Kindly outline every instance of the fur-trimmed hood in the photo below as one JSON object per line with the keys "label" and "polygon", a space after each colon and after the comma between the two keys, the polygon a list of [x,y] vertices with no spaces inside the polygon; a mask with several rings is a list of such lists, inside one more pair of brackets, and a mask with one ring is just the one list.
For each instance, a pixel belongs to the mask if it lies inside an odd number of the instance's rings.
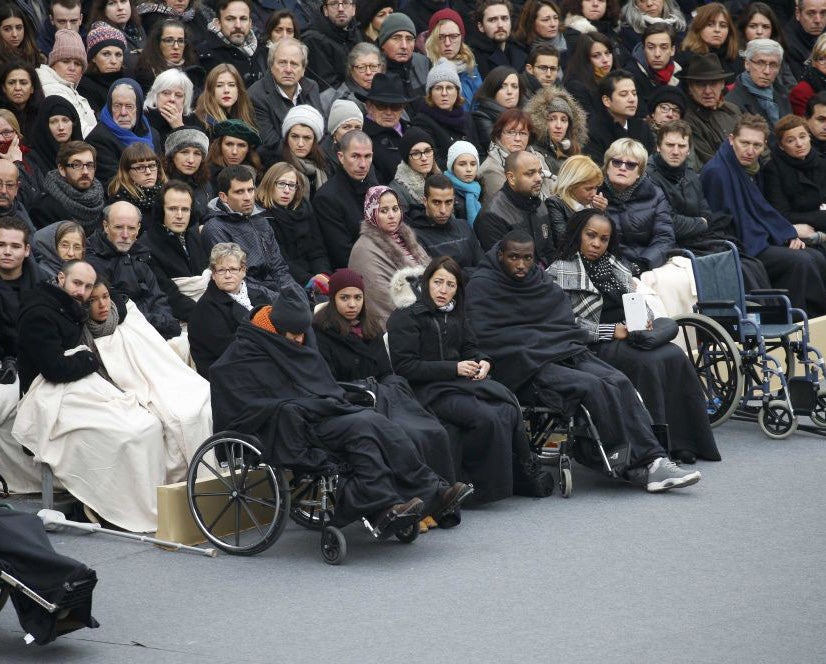
{"label": "fur-trimmed hood", "polygon": [[547,144],[549,140],[547,124],[547,109],[554,99],[561,98],[569,105],[572,110],[570,133],[581,148],[585,146],[588,140],[587,125],[587,113],[571,94],[561,87],[555,86],[547,88],[542,88],[530,99],[525,108],[526,112],[530,115],[534,131],[540,144]]}
{"label": "fur-trimmed hood", "polygon": [[564,28],[570,28],[580,33],[589,33],[598,31],[597,27],[592,24],[588,19],[581,15],[573,14],[569,14],[564,20]]}
{"label": "fur-trimmed hood", "polygon": [[414,267],[406,267],[399,270],[392,276],[390,283],[390,293],[392,301],[396,308],[403,308],[411,305],[415,303],[418,297],[418,292],[420,288],[420,279],[426,268],[420,266]]}

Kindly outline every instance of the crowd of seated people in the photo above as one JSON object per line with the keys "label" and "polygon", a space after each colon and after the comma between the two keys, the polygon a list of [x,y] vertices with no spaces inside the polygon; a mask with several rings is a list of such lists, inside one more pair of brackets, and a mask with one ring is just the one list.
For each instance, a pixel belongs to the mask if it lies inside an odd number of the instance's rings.
{"label": "crowd of seated people", "polygon": [[[87,329],[91,300],[111,299],[116,320],[147,322],[154,346],[174,347],[181,370],[210,381],[231,356],[242,366],[254,349],[279,355],[281,367],[330,365],[331,376],[308,378],[307,390],[335,391],[332,379],[371,378],[394,387],[405,400],[404,416],[419,426],[397,444],[405,464],[415,457],[431,466],[418,488],[391,484],[368,513],[407,523],[411,515],[455,525],[454,509],[471,494],[464,483],[474,482],[476,502],[548,491],[516,426],[515,399],[564,377],[571,384],[556,401],[605,399],[627,406],[633,383],[657,422],[681,428],[688,411],[675,415],[673,382],[617,372],[639,363],[625,346],[618,296],[642,282],[672,315],[692,309],[692,283],[671,253],[680,247],[709,254],[725,239],[738,245],[747,288],[787,288],[792,303],[813,317],[826,314],[826,11],[821,0],[798,0],[781,15],[782,3],[584,2],[577,0],[449,0],[445,2],[338,0],[273,4],[255,0],[125,3],[70,1],[0,2],[0,383],[20,386],[2,391],[0,471],[16,490],[31,490],[37,456],[18,455],[12,434],[21,396],[29,422],[45,424],[32,409],[29,385],[65,385],[118,385]],[[634,468],[651,491],[695,483],[700,476],[670,462],[638,411],[620,427],[603,408],[597,424],[621,438],[635,438]],[[711,432],[703,428],[673,435],[675,460],[719,459]],[[143,408],[145,434],[169,441],[164,422],[137,399],[112,406]],[[152,525],[152,498],[140,494],[136,520],[111,517],[136,530]],[[313,321],[278,314],[278,302],[290,307],[328,306]],[[213,393],[217,426],[234,420],[224,388]],[[523,311],[492,311],[493,301],[517,302],[524,297],[537,303]],[[154,483],[168,480],[163,459],[146,470]],[[529,325],[525,342],[507,338],[507,325]],[[527,369],[522,376],[508,376],[511,351]],[[601,255],[589,258],[591,236],[601,238]],[[109,513],[96,497],[84,496],[99,515]],[[555,333],[533,347],[548,325]],[[43,321],[55,322],[44,342]]]}

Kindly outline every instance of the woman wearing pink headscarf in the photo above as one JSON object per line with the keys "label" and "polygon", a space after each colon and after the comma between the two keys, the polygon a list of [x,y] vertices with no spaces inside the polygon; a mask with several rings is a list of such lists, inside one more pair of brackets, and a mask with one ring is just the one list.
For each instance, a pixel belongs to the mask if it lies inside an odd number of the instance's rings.
{"label": "woman wearing pink headscarf", "polygon": [[402,271],[402,282],[406,273],[420,275],[431,260],[418,242],[414,231],[403,222],[403,213],[396,193],[387,186],[374,186],[367,191],[364,204],[364,220],[361,226],[360,236],[353,247],[349,261],[349,267],[363,275],[366,296],[371,302],[373,312],[379,320],[383,330],[387,319],[396,307],[393,302],[390,284],[397,272]]}

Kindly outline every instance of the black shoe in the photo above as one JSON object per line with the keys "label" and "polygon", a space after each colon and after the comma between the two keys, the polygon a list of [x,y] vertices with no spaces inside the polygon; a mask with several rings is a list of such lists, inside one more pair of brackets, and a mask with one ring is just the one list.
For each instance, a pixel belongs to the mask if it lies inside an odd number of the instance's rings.
{"label": "black shoe", "polygon": [[379,514],[375,521],[375,527],[378,531],[386,536],[405,530],[419,521],[423,507],[423,502],[419,497],[415,497],[405,503],[396,504],[388,508]]}
{"label": "black shoe", "polygon": [[517,461],[514,465],[514,470],[513,491],[515,495],[531,497],[546,497],[552,494],[554,486],[554,479],[551,473],[543,469],[532,455],[530,458],[523,461]]}
{"label": "black shoe", "polygon": [[457,526],[461,521],[461,517],[459,509],[461,503],[465,500],[473,493],[474,489],[472,485],[460,482],[456,482],[441,495],[442,502],[441,506],[433,516],[441,529],[447,529]]}
{"label": "black shoe", "polygon": [[682,464],[692,465],[696,463],[697,459],[696,455],[692,452],[688,450],[672,450],[670,456],[672,460],[678,462]]}

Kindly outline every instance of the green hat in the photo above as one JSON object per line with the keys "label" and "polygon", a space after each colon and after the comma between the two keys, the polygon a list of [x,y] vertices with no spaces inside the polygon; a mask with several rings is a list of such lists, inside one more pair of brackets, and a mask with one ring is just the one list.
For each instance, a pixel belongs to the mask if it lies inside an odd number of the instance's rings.
{"label": "green hat", "polygon": [[260,136],[257,130],[241,120],[235,119],[230,119],[217,123],[212,126],[212,134],[213,138],[218,138],[224,136],[231,136],[246,141],[250,148],[255,148],[261,144]]}

